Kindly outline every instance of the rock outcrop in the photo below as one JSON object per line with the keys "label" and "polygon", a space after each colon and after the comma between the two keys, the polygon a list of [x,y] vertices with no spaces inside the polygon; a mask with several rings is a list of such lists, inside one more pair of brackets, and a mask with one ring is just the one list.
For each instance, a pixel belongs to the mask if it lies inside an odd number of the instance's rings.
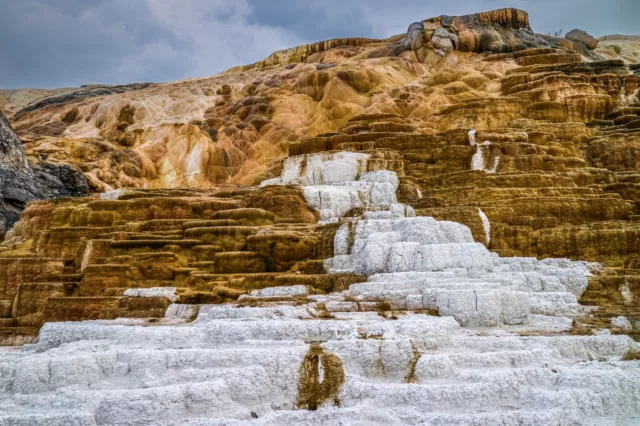
{"label": "rock outcrop", "polygon": [[22,147],[22,143],[12,129],[10,124],[4,115],[0,113],[0,165],[7,167],[11,167],[19,171],[23,171],[29,167],[27,159]]}
{"label": "rock outcrop", "polygon": [[9,424],[305,424],[636,424],[640,416],[640,352],[636,340],[640,334],[640,77],[631,62],[634,40],[605,39],[592,51],[589,42],[534,34],[524,11],[505,9],[466,16],[442,16],[411,24],[407,34],[384,40],[338,39],[276,52],[265,60],[214,77],[153,86],[121,94],[51,103],[17,115],[13,125],[24,139],[26,156],[14,151],[8,159],[13,169],[47,167],[45,160],[80,166],[99,196],[30,202],[0,249],[0,342],[24,347],[0,353],[0,421]]}
{"label": "rock outcrop", "polygon": [[4,233],[18,221],[21,213],[27,203],[38,199],[60,197],[85,195],[90,191],[83,174],[74,170],[68,165],[57,165],[44,163],[34,166],[30,165],[24,151],[20,140],[13,131],[10,124],[2,113],[0,113],[0,238],[4,238]]}
{"label": "rock outcrop", "polygon": [[84,86],[76,90],[66,93],[47,97],[31,104],[18,111],[15,113],[16,119],[19,119],[20,115],[43,108],[47,106],[66,103],[77,99],[81,99],[125,93],[131,91],[140,90],[149,87],[151,83],[135,83],[126,85],[112,86],[102,85]]}
{"label": "rock outcrop", "polygon": [[16,112],[33,103],[48,97],[67,93],[75,91],[75,88],[59,88],[57,89],[0,89],[0,111],[7,117],[11,119]]}
{"label": "rock outcrop", "polygon": [[413,22],[409,27],[407,31],[407,36],[401,40],[401,44],[403,48],[414,51],[419,49],[422,47],[423,39],[424,24],[421,22]]}
{"label": "rock outcrop", "polygon": [[568,32],[565,36],[566,39],[572,41],[579,42],[586,46],[589,50],[593,50],[597,48],[598,44],[598,40],[593,37],[586,32],[579,29],[575,29]]}

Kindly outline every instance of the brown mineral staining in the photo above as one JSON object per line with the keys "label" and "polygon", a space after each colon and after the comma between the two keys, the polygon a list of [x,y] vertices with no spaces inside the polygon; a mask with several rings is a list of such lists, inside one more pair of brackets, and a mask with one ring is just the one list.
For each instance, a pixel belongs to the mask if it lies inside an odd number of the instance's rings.
{"label": "brown mineral staining", "polygon": [[504,8],[477,14],[480,21],[484,23],[495,23],[513,29],[530,28],[528,12],[512,8]]}
{"label": "brown mineral staining", "polygon": [[288,186],[273,186],[267,186],[258,190],[251,195],[250,203],[253,205],[276,214],[281,217],[289,217],[301,222],[311,223],[315,223],[318,219],[315,212],[309,208],[300,188]]}
{"label": "brown mineral staining", "polygon": [[78,108],[73,108],[63,115],[61,119],[64,123],[70,124],[74,123],[78,118],[79,111]]}
{"label": "brown mineral staining", "polygon": [[[278,174],[281,159],[298,153],[296,144],[319,143],[319,139],[338,132],[361,136],[352,142],[363,143],[361,133],[371,133],[371,138],[397,133],[419,136],[458,128],[496,130],[512,128],[509,121],[522,118],[557,122],[584,122],[607,119],[621,105],[621,95],[632,96],[637,86],[636,76],[628,74],[627,68],[601,64],[604,58],[636,63],[637,40],[610,40],[603,51],[579,51],[571,40],[525,33],[529,28],[528,13],[513,8],[455,17],[440,16],[423,21],[423,41],[413,52],[400,46],[402,35],[383,40],[357,38],[335,39],[279,51],[255,64],[234,69],[212,77],[157,85],[143,85],[106,97],[73,97],[65,103],[50,103],[15,116],[13,124],[35,158],[40,151],[56,162],[79,165],[98,192],[123,187],[203,187],[230,182],[252,185]],[[439,56],[435,34],[445,34],[458,42],[446,57]],[[370,117],[370,124],[348,122],[358,116]],[[322,150],[331,150],[350,142],[347,138]],[[633,120],[634,111],[624,120]]]}
{"label": "brown mineral staining", "polygon": [[622,360],[625,361],[639,361],[640,359],[640,352],[629,350]]}
{"label": "brown mineral staining", "polygon": [[[31,202],[12,232],[12,238],[0,246],[0,324],[0,343],[24,342],[18,335],[33,336],[45,321],[71,321],[87,319],[111,319],[121,317],[162,318],[170,301],[161,297],[136,298],[123,295],[130,288],[177,287],[177,303],[190,304],[230,303],[252,290],[275,286],[306,285],[314,292],[331,292],[337,282],[357,282],[354,277],[324,274],[322,260],[331,256],[336,226],[319,226],[311,218],[315,217],[297,187],[282,186],[268,190],[230,185],[207,189],[126,190],[118,199],[79,198]],[[330,319],[332,315],[327,309],[317,309],[320,317]],[[298,298],[288,302],[300,305],[307,298]]]}
{"label": "brown mineral staining", "polygon": [[135,108],[130,105],[126,105],[120,110],[117,121],[119,122],[117,123],[125,123],[128,125],[130,125],[134,123]]}
{"label": "brown mineral staining", "polygon": [[383,313],[389,311],[391,311],[391,306],[389,302],[387,301],[381,301],[376,303],[375,308],[379,313]]}
{"label": "brown mineral staining", "polygon": [[344,368],[341,360],[337,355],[326,353],[322,347],[318,344],[312,344],[300,367],[299,396],[298,395],[297,405],[299,409],[315,410],[322,406],[326,403],[336,405],[340,405],[339,392],[345,380]]}
{"label": "brown mineral staining", "polygon": [[[15,336],[17,326],[31,334],[46,320],[59,320],[64,303],[73,306],[74,318],[122,315],[158,316],[164,301],[134,308],[121,300],[126,289],[141,287],[177,287],[180,300],[191,303],[224,303],[257,288],[304,284],[320,293],[343,290],[363,277],[325,275],[322,260],[333,256],[333,238],[340,224],[317,225],[319,214],[309,207],[300,187],[294,185],[257,187],[259,181],[281,175],[285,157],[346,150],[370,155],[366,171],[391,170],[399,175],[398,201],[411,205],[417,214],[466,224],[477,240],[502,256],[562,257],[603,263],[605,269],[592,276],[581,303],[602,307],[571,330],[579,334],[610,327],[612,316],[627,316],[633,324],[638,318],[640,279],[640,78],[637,63],[638,39],[608,36],[593,50],[579,48],[584,42],[530,34],[527,13],[512,8],[477,14],[427,19],[412,26],[421,42],[403,48],[403,35],[385,40],[337,39],[276,52],[263,61],[207,78],[140,87],[105,97],[72,98],[64,103],[50,102],[13,116],[13,127],[22,138],[29,160],[78,165],[96,193],[128,187],[118,200],[85,198],[30,203],[0,249],[0,313],[7,335]],[[356,308],[391,313],[390,307],[368,307],[355,301]],[[364,212],[356,208],[347,213],[357,217]],[[319,308],[320,314],[330,319],[331,312]],[[80,309],[83,296],[91,308]]]}
{"label": "brown mineral staining", "polygon": [[416,381],[415,374],[416,367],[420,358],[422,354],[415,346],[416,345],[412,344],[413,355],[411,360],[409,364],[409,368],[404,380],[405,383],[413,383]]}
{"label": "brown mineral staining", "polygon": [[310,312],[315,318],[328,319],[333,319],[335,318],[333,314],[327,309],[325,304],[323,303],[317,303],[315,312]]}

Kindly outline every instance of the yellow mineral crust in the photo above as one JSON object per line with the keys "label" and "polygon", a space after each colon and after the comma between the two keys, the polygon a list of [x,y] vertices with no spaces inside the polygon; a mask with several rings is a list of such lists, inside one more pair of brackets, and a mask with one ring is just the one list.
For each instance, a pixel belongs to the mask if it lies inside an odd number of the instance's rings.
{"label": "yellow mineral crust", "polygon": [[[6,342],[25,342],[16,336],[33,335],[45,321],[163,315],[169,299],[159,297],[138,303],[123,294],[130,288],[176,287],[176,297],[185,304],[230,302],[252,290],[302,284],[320,293],[342,290],[363,277],[324,274],[323,260],[333,256],[333,237],[340,224],[317,224],[322,213],[310,207],[299,185],[257,187],[264,180],[280,176],[285,158],[308,154],[344,152],[367,155],[366,171],[391,170],[399,175],[398,201],[411,205],[417,214],[467,224],[476,240],[502,256],[562,257],[603,263],[605,270],[594,278],[583,302],[606,307],[588,323],[576,325],[576,333],[610,325],[612,316],[637,317],[640,258],[640,103],[636,38],[606,36],[593,51],[576,41],[532,33],[526,12],[506,9],[461,17],[440,17],[419,21],[412,48],[404,48],[403,35],[384,40],[338,39],[277,52],[260,62],[206,78],[114,89],[111,95],[44,103],[14,112],[12,122],[31,161],[69,164],[83,172],[96,195],[88,198],[43,201],[30,204],[0,248],[0,320],[6,327]],[[299,405],[312,408],[334,398],[340,377],[337,366],[331,383],[319,383],[314,368],[332,358],[313,349],[306,359]],[[356,216],[363,212],[355,208],[346,214]],[[11,104],[25,106],[14,97]]]}

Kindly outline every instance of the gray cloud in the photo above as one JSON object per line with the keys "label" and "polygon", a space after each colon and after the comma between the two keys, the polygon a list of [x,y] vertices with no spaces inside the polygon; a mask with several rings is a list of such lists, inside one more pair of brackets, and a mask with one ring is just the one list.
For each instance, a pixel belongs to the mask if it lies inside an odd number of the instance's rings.
{"label": "gray cloud", "polygon": [[312,0],[301,1],[281,0],[266,1],[262,0],[249,0],[251,11],[247,18],[248,22],[277,28],[284,28],[289,32],[307,40],[320,40],[330,38],[341,38],[346,37],[369,36],[373,35],[374,29],[363,13],[366,2],[335,0],[318,1]]}
{"label": "gray cloud", "polygon": [[505,7],[517,7],[529,11],[534,30],[545,33],[579,27],[595,35],[638,32],[637,20],[640,15],[640,0],[450,0],[445,2],[370,0],[366,2],[357,0],[148,0],[5,0],[0,17],[0,50],[3,56],[3,65],[0,69],[0,88],[31,87],[60,87],[94,83],[122,84],[137,81],[165,81],[213,74],[232,66],[253,62],[278,49],[329,38],[356,36],[385,37],[403,32],[410,22],[442,14],[457,15]]}

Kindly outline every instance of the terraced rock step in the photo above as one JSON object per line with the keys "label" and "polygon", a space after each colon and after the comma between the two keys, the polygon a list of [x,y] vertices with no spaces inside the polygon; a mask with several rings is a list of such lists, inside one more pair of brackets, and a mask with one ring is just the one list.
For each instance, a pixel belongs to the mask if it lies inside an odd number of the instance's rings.
{"label": "terraced rock step", "polygon": [[[398,197],[413,206],[417,214],[460,222],[470,227],[474,238],[502,256],[564,257],[600,262],[611,268],[637,268],[640,250],[636,217],[638,213],[637,162],[632,152],[637,140],[637,131],[621,125],[637,120],[637,109],[632,108],[640,80],[620,61],[584,62],[574,63],[552,49],[530,49],[513,54],[516,61],[526,60],[539,65],[511,68],[501,80],[501,98],[474,98],[454,103],[439,113],[447,118],[452,130],[425,134],[376,131],[375,123],[388,121],[402,123],[402,115],[368,113],[354,117],[341,133],[305,139],[291,147],[290,154],[324,157],[330,152],[345,158],[347,151],[375,158],[392,158],[400,160],[383,166],[398,172],[400,183]],[[619,315],[636,311],[635,290],[630,290],[626,310],[608,294],[587,293],[593,304],[618,306]],[[377,170],[378,164],[367,164],[367,170]],[[639,320],[633,313],[631,324]],[[490,60],[510,60],[504,57]]]}
{"label": "terraced rock step", "polygon": [[[577,300],[598,297],[594,284],[587,292],[590,276],[605,290],[617,286],[627,270],[601,272],[601,264],[558,259],[502,258],[475,241],[470,229],[461,224],[416,216],[412,207],[396,203],[394,191],[390,204],[366,203],[359,217],[326,219],[333,256],[322,261],[327,274],[314,274],[320,260],[306,260],[288,272],[205,273],[202,268],[217,268],[216,256],[222,254],[227,263],[253,264],[258,251],[217,252],[212,261],[195,261],[180,270],[186,273],[179,288],[169,286],[128,288],[121,297],[47,297],[44,314],[54,309],[67,320],[91,318],[93,312],[116,313],[120,320],[46,323],[36,343],[24,346],[21,352],[0,353],[10,403],[1,405],[0,419],[8,423],[131,425],[152,422],[163,425],[250,422],[269,424],[345,422],[373,424],[435,422],[464,425],[475,419],[506,424],[539,423],[632,424],[640,418],[637,359],[640,348],[629,335],[612,335],[612,331],[631,333],[632,325],[626,316],[604,321],[611,306],[591,307],[579,304]],[[353,210],[374,190],[400,185],[394,171],[359,172],[360,163],[341,158],[344,174],[354,167],[356,180],[328,187],[321,206],[330,211]],[[279,227],[268,212],[248,209],[214,215],[236,217],[228,226],[237,244],[250,245],[249,238]],[[174,265],[190,245],[177,251],[114,256],[144,271],[145,259],[161,275],[163,262]],[[128,264],[86,264],[84,276],[59,285],[84,287],[93,268],[103,277],[109,269],[123,273]],[[323,179],[332,179],[332,155],[320,159],[306,158]],[[237,226],[247,213],[269,219],[265,226]],[[199,235],[225,226],[185,228],[182,222],[171,223]],[[334,197],[347,185],[358,190],[356,198]],[[238,302],[206,306],[214,294]],[[300,193],[312,200],[314,185],[308,185]],[[267,185],[263,190],[277,192],[288,187]],[[282,175],[290,175],[297,166],[291,162]],[[620,294],[629,298],[628,280]],[[125,319],[130,316],[157,317],[145,320]],[[102,246],[113,251],[113,240]],[[293,224],[311,230],[309,225]]]}
{"label": "terraced rock step", "polygon": [[[120,317],[144,317],[161,318],[172,301],[187,303],[215,303],[232,300],[254,289],[287,285],[308,285],[320,292],[332,291],[336,286],[342,288],[359,279],[325,275],[321,261],[332,254],[332,237],[336,225],[319,226],[305,221],[316,219],[300,192],[296,187],[262,188],[247,188],[202,192],[199,198],[194,198],[194,191],[129,191],[118,195],[120,199],[75,201],[70,205],[58,201],[37,203],[30,206],[14,231],[14,239],[18,243],[4,245],[9,249],[0,254],[0,261],[5,266],[2,299],[5,328],[15,327],[15,332],[5,332],[7,345],[17,341],[13,336],[21,330],[28,330],[28,339],[33,339],[34,331],[47,321],[64,321],[88,319],[114,319]],[[292,215],[287,218],[261,208],[265,196],[277,206],[265,206],[279,213],[285,210]],[[129,289],[149,289],[142,299],[130,295]],[[287,202],[298,202],[300,210],[293,210]],[[173,289],[171,295],[152,289]]]}
{"label": "terraced rock step", "polygon": [[613,425],[640,425],[640,295],[640,169],[640,83],[632,40],[597,40],[578,30],[563,38],[534,34],[525,11],[503,9],[469,16],[440,16],[411,24],[407,34],[386,40],[338,39],[276,52],[266,60],[213,77],[153,86],[132,93],[53,104],[16,117],[15,124],[30,160],[78,164],[99,196],[31,203],[0,247],[0,344],[23,347],[0,351],[0,425],[195,425],[272,424]]}
{"label": "terraced rock step", "polygon": [[[176,319],[167,319],[155,324],[120,322],[49,323],[43,328],[38,343],[18,354],[0,354],[9,381],[3,383],[22,395],[12,406],[5,405],[0,418],[6,422],[27,422],[33,425],[71,423],[132,425],[151,421],[164,425],[250,422],[258,424],[289,424],[296,421],[311,424],[342,421],[360,424],[416,423],[425,420],[467,425],[471,418],[507,424],[568,422],[576,420],[585,424],[612,424],[613,418],[631,424],[637,419],[638,374],[633,362],[621,360],[630,356],[636,345],[626,336],[517,337],[498,334],[481,336],[463,329],[450,317],[436,317],[407,313],[388,320],[375,313],[334,313],[335,319],[314,319],[312,307],[282,305],[271,307],[201,306],[199,318],[191,324],[170,325]],[[593,403],[607,394],[607,402]],[[316,411],[295,410],[306,406]]]}

